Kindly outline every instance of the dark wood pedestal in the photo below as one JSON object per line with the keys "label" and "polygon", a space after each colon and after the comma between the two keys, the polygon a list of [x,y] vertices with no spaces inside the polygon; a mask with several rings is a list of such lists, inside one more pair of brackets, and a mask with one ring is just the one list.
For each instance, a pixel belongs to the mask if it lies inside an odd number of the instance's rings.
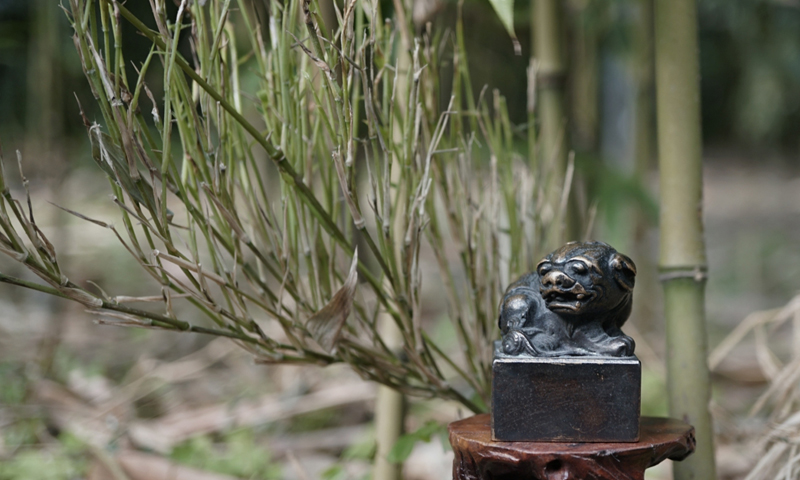
{"label": "dark wood pedestal", "polygon": [[695,443],[693,427],[679,420],[667,418],[641,417],[638,442],[628,443],[569,443],[492,441],[490,414],[482,414],[451,423],[449,427],[450,441],[454,451],[453,480],[644,480],[644,470],[667,459],[682,460],[694,451]]}

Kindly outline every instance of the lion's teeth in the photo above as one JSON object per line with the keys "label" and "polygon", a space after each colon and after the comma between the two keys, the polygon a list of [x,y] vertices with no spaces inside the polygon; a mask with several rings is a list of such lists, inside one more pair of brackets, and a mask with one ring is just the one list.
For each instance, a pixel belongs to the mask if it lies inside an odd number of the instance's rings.
{"label": "lion's teeth", "polygon": [[575,307],[576,309],[580,309],[581,307],[581,302],[576,302]]}
{"label": "lion's teeth", "polygon": [[583,294],[578,294],[577,297],[579,300],[584,298],[586,296]]}

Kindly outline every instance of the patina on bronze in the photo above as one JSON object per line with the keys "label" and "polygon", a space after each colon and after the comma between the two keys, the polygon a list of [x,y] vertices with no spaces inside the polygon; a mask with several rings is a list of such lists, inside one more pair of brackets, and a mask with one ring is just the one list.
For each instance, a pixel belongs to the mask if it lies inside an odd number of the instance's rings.
{"label": "patina on bronze", "polygon": [[639,436],[641,364],[634,354],[635,342],[620,329],[630,315],[636,268],[631,259],[602,242],[570,242],[545,257],[537,266],[535,271],[525,275],[508,287],[500,307],[499,325],[503,335],[501,342],[496,342],[493,365],[492,404],[492,435],[495,440],[506,441],[571,442],[636,442]]}
{"label": "patina on bronze", "polygon": [[604,356],[623,357],[633,355],[635,345],[634,340],[622,333],[621,328],[630,315],[636,268],[631,259],[602,242],[570,242],[545,257],[537,266],[535,271],[525,275],[508,287],[500,308],[499,325],[502,335],[503,352],[509,355],[554,356]]}

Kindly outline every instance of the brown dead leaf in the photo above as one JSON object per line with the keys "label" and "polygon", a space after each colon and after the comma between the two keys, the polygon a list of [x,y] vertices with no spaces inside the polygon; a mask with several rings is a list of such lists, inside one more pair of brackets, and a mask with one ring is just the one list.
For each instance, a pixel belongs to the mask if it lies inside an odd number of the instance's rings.
{"label": "brown dead leaf", "polygon": [[306,327],[316,342],[328,353],[332,353],[336,346],[342,329],[351,309],[357,285],[357,275],[358,253],[356,248],[349,273],[343,285],[334,295],[330,301],[307,321]]}
{"label": "brown dead leaf", "polygon": [[360,381],[353,383],[347,383],[290,399],[279,395],[268,395],[253,401],[241,401],[233,405],[225,403],[192,409],[179,410],[158,419],[133,421],[128,428],[128,434],[135,445],[159,452],[168,452],[177,444],[195,436],[211,433],[233,427],[264,424],[301,414],[353,403],[369,401],[375,399],[375,386],[369,383]]}
{"label": "brown dead leaf", "polygon": [[125,421],[130,416],[130,409],[128,405],[121,405],[101,416],[97,414],[98,407],[87,402],[70,390],[59,384],[48,380],[39,380],[33,387],[33,396],[34,402],[43,408],[49,421],[61,430],[69,432],[90,445],[104,447],[117,435],[116,425]]}
{"label": "brown dead leaf", "polygon": [[106,465],[98,461],[95,461],[91,463],[86,474],[86,480],[118,480]]}
{"label": "brown dead leaf", "polygon": [[118,463],[104,448],[100,448],[96,446],[90,446],[90,451],[94,457],[92,462],[86,475],[86,480],[131,480]]}

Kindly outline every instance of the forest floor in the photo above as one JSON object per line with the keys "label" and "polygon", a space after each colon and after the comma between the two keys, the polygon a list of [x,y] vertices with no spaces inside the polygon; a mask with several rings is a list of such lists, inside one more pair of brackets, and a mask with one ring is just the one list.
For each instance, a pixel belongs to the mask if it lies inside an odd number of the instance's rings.
{"label": "forest floor", "polygon": [[[255,365],[249,355],[230,341],[191,335],[100,326],[81,307],[9,286],[0,286],[0,480],[85,478],[90,480],[280,478],[300,480],[362,478],[369,473],[374,449],[373,405],[377,389],[340,365],[327,368]],[[761,163],[711,156],[706,165],[705,216],[709,264],[707,304],[711,351],[750,313],[787,305],[800,289],[800,171],[779,163]],[[784,326],[745,337],[714,367],[712,408],[717,426],[717,456],[720,479],[742,479],[756,462],[769,412],[749,415],[750,408],[776,377],[776,372],[800,355],[799,330]],[[106,183],[92,174],[79,172],[69,177],[55,200],[45,191],[35,192],[37,217],[76,279],[100,283],[110,294],[155,295],[158,289],[144,278],[105,230],[61,215],[43,200],[50,200],[97,218],[114,218],[112,202],[101,205],[94,199],[106,197]],[[657,234],[654,229],[645,237],[644,260],[636,260],[644,274],[635,301],[648,305],[630,322],[645,369],[642,412],[666,415],[663,330],[658,287],[652,266],[657,258]],[[443,435],[436,434],[430,442],[418,441],[405,464],[404,478],[418,480],[449,479],[452,457]],[[406,429],[411,433],[432,420],[442,427],[469,413],[451,402],[409,399]],[[434,327],[447,310],[432,284],[424,300],[431,303],[429,323]],[[668,463],[647,473],[650,480],[669,479]],[[17,266],[2,258],[0,271],[22,275]],[[800,327],[800,312],[794,322]]]}

